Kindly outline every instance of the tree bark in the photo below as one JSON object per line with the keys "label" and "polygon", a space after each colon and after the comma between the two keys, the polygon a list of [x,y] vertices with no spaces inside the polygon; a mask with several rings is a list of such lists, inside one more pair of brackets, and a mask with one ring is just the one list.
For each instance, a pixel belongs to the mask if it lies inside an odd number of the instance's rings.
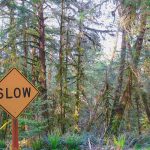
{"label": "tree bark", "polygon": [[64,82],[63,75],[64,69],[64,65],[63,60],[64,62],[64,56],[63,52],[65,43],[64,42],[64,31],[65,33],[64,28],[64,2],[66,1],[62,0],[61,1],[61,17],[60,32],[60,42],[59,57],[59,79],[60,77],[59,81],[59,85],[60,91],[59,95],[60,101],[60,106],[61,110],[60,115],[60,122],[61,130],[62,134],[65,133],[65,122],[64,124],[65,116],[64,100],[63,93],[64,95],[63,89],[64,85],[63,87]]}
{"label": "tree bark", "polygon": [[150,123],[150,108],[149,101],[148,103],[149,98],[145,92],[143,92],[142,95],[142,100],[144,105],[145,111],[146,112],[149,123]]}
{"label": "tree bark", "polygon": [[[27,77],[27,61],[28,55],[27,44],[27,40],[26,27],[27,29],[26,24],[26,19],[23,15],[24,20],[23,27],[23,42],[24,40],[23,44],[24,56],[24,70],[23,68],[24,72],[23,70],[25,76]],[[25,5],[25,0],[22,0],[22,6],[24,9]],[[22,12],[24,16],[25,14],[24,10],[23,12]]]}
{"label": "tree bark", "polygon": [[109,123],[108,128],[106,132],[107,132],[108,135],[110,132],[116,135],[117,135],[118,128],[119,122],[118,125],[116,125],[118,121],[116,123],[115,120],[116,119],[119,114],[120,116],[120,112],[122,108],[120,106],[119,101],[121,94],[123,81],[123,77],[125,65],[126,49],[126,31],[124,30],[123,29],[122,36],[121,52],[120,65],[117,82],[117,86],[116,88],[114,101],[112,109]]}
{"label": "tree bark", "polygon": [[[45,49],[45,24],[44,13],[43,15],[44,11],[44,7],[43,9],[44,2],[42,0],[40,3],[39,1],[38,8],[38,17],[39,23],[38,21],[39,25],[39,53],[40,69],[39,77],[40,89],[41,95],[44,101],[48,100],[47,99],[47,92],[46,75],[46,66],[45,62],[46,64]],[[43,112],[42,115],[43,117],[46,121],[48,128],[47,126],[47,130],[49,130],[49,114],[47,101],[46,103],[45,101],[42,107]]]}

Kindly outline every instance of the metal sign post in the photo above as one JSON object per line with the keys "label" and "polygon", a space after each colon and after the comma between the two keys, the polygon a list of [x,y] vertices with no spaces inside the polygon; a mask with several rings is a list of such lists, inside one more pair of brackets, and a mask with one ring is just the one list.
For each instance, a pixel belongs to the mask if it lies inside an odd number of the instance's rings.
{"label": "metal sign post", "polygon": [[19,146],[18,137],[18,119],[12,117],[12,150],[19,150]]}

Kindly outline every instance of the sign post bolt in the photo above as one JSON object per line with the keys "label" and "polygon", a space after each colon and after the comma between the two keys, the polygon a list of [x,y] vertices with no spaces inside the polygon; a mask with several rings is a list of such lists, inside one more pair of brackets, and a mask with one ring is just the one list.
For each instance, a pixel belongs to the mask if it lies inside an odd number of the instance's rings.
{"label": "sign post bolt", "polygon": [[12,118],[12,150],[19,150],[19,146],[18,137],[18,119]]}

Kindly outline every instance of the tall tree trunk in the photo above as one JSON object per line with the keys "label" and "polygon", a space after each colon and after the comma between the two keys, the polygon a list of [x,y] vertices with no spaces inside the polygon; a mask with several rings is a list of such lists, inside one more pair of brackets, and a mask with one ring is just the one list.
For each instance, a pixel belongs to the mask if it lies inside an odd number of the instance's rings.
{"label": "tall tree trunk", "polygon": [[[138,65],[140,60],[141,53],[143,45],[144,37],[146,29],[146,27],[147,15],[144,9],[143,10],[144,12],[141,13],[140,20],[140,27],[139,34],[136,41],[135,46],[135,56],[133,57],[133,61],[134,69],[136,70],[138,69]],[[141,134],[140,120],[139,117],[140,119],[139,107],[140,103],[139,100],[140,98],[143,102],[145,109],[148,119],[150,119],[150,109],[148,109],[148,102],[142,95],[141,89],[142,90],[141,88],[140,90],[140,82],[139,84],[137,79],[137,84],[136,82],[138,90],[136,91],[139,91],[137,96],[136,97],[137,113],[138,120],[138,124],[139,134]]]}
{"label": "tall tree trunk", "polygon": [[[14,12],[14,8],[12,6],[8,6],[8,8],[10,12],[10,26],[11,32],[10,30],[9,36],[10,44],[11,52],[12,56],[11,54],[11,59],[9,60],[13,61],[9,63],[15,65],[16,65],[17,52],[16,45],[16,30],[15,21]],[[14,3],[14,0],[10,0],[12,1],[9,3]]]}
{"label": "tall tree trunk", "polygon": [[117,122],[115,122],[117,116],[121,114],[118,113],[120,113],[120,109],[121,109],[119,104],[119,100],[121,95],[123,80],[123,77],[125,65],[126,49],[126,31],[124,30],[123,29],[122,36],[121,52],[120,65],[117,82],[117,85],[115,93],[114,101],[111,114],[109,123],[107,131],[107,134],[111,133],[110,132],[114,134],[117,134],[118,128]]}
{"label": "tall tree trunk", "polygon": [[[115,106],[117,107],[113,110],[112,111],[112,115],[110,119],[110,123],[112,122],[112,124],[110,124],[112,126],[111,133],[115,134],[116,135],[117,135],[120,124],[123,117],[124,112],[126,107],[126,102],[124,103],[123,104],[121,100],[119,103],[120,96],[117,93],[118,93],[116,89],[116,95],[115,97],[114,108]],[[146,16],[147,15],[143,14],[141,16],[140,24],[141,23],[140,27],[139,36],[138,36],[135,44],[135,48],[136,52],[135,54],[134,61],[133,59],[135,69],[137,69],[138,63],[140,58],[142,47],[143,40],[144,38],[146,22]],[[127,85],[131,88],[132,87],[132,83],[131,82],[131,86],[129,82],[129,85]],[[126,46],[126,41],[124,38],[125,44],[125,48]],[[138,126],[140,126],[139,123],[140,123],[138,120]],[[119,88],[119,84],[118,83],[118,88],[120,89],[122,88]],[[124,45],[122,42],[122,46]],[[118,99],[116,102],[116,98]],[[128,91],[131,92],[131,90]],[[119,94],[121,92],[120,90]],[[132,77],[132,72],[131,75]],[[123,96],[125,96],[124,94]],[[113,114],[114,112],[114,116]],[[121,81],[122,83],[122,80]],[[131,96],[131,93],[130,94]]]}
{"label": "tall tree trunk", "polygon": [[39,1],[38,8],[38,12],[39,28],[39,53],[40,69],[39,78],[40,86],[40,90],[43,100],[45,101],[42,107],[43,112],[42,114],[45,121],[46,119],[47,127],[48,125],[47,130],[49,130],[49,118],[48,105],[46,101],[47,99],[47,92],[46,75],[46,66],[45,62],[46,64],[45,49],[45,24],[44,13],[43,15],[44,11],[44,7],[43,9],[44,2],[42,0],[40,3]]}
{"label": "tall tree trunk", "polygon": [[66,114],[67,116],[67,106],[68,108],[67,103],[70,101],[69,98],[68,83],[68,65],[69,61],[68,56],[69,58],[70,44],[70,40],[69,35],[70,37],[69,33],[70,25],[69,27],[70,23],[70,22],[68,19],[67,23],[66,34],[66,39],[65,54],[65,59],[64,74],[64,99],[65,99],[64,103],[65,101],[64,106],[64,118]]}
{"label": "tall tree trunk", "polygon": [[[81,101],[80,100],[80,95],[81,91],[79,90],[82,88],[80,88],[82,84],[82,80],[83,72],[82,62],[83,48],[81,44],[82,44],[83,32],[83,21],[84,20],[80,19],[79,26],[79,32],[77,36],[77,62],[76,71],[77,69],[76,78],[76,97],[75,112],[74,116],[75,118],[75,131],[77,131],[78,133],[79,129],[79,121],[80,105]],[[83,12],[83,8],[81,8],[79,10],[81,14]]]}
{"label": "tall tree trunk", "polygon": [[137,95],[135,102],[136,100],[136,104],[137,116],[138,127],[138,131],[139,135],[141,134],[141,130],[140,119],[140,109],[139,104],[140,106],[139,101],[138,97],[139,98]]}
{"label": "tall tree trunk", "polygon": [[39,50],[40,66],[41,71],[40,74],[40,81],[43,92],[45,93],[47,92],[46,81],[46,68],[45,61],[46,63],[45,52],[45,26],[44,21],[43,10],[44,12],[43,7],[43,3],[41,2],[39,6],[38,16],[39,18],[39,35],[40,33],[39,37],[40,35],[39,40]]}
{"label": "tall tree trunk", "polygon": [[63,85],[64,81],[63,77],[64,69],[64,54],[63,52],[65,43],[64,42],[64,31],[65,33],[64,28],[64,7],[65,3],[64,5],[64,0],[61,0],[61,17],[60,32],[60,43],[59,58],[59,79],[60,77],[59,81],[59,85],[60,91],[59,95],[61,111],[60,114],[60,123],[62,135],[65,131],[65,121],[64,123],[65,117],[65,110],[64,105],[63,90]]}
{"label": "tall tree trunk", "polygon": [[[35,85],[36,79],[36,68],[35,63],[36,59],[35,61],[36,51],[37,50],[33,47],[31,51],[32,63],[31,70],[32,80],[32,84]],[[33,40],[34,40],[34,39],[33,38]]]}
{"label": "tall tree trunk", "polygon": [[[140,29],[139,34],[136,41],[135,46],[136,53],[135,54],[134,58],[133,62],[134,60],[134,65],[136,69],[137,69],[137,68],[141,54],[143,44],[145,32],[146,30],[146,26],[147,14],[144,12],[143,12],[140,17]],[[145,11],[144,9],[143,11]]]}
{"label": "tall tree trunk", "polygon": [[[24,17],[25,13],[23,8],[23,13],[22,11],[24,20],[23,27],[23,43],[24,57],[24,70],[23,71],[25,76],[27,77],[27,60],[28,56],[27,45],[27,40],[26,27],[27,29],[26,24],[26,18]],[[22,0],[22,6],[24,9],[25,5],[25,0]]]}

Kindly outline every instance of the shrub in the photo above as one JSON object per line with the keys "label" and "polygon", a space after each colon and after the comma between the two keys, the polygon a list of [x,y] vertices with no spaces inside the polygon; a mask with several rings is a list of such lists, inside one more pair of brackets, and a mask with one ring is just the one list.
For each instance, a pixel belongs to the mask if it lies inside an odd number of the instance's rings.
{"label": "shrub", "polygon": [[37,141],[32,142],[32,149],[35,150],[41,150],[43,147],[43,142],[41,140],[37,140]]}
{"label": "shrub", "polygon": [[136,150],[140,150],[141,149],[146,150],[150,150],[150,134],[145,135],[147,134],[143,135],[141,135],[137,141],[135,147]]}
{"label": "shrub", "polygon": [[58,135],[48,135],[48,144],[52,150],[58,149],[60,146],[60,136]]}
{"label": "shrub", "polygon": [[64,140],[66,146],[68,149],[69,150],[80,150],[80,145],[82,144],[82,140],[81,136],[80,136],[76,134],[71,134],[73,135],[69,135],[65,138],[65,142]]}
{"label": "shrub", "polygon": [[115,136],[114,139],[114,143],[116,147],[117,145],[117,148],[123,149],[125,145],[125,141],[126,139],[124,135],[123,135],[119,137],[118,138],[117,140]]}

